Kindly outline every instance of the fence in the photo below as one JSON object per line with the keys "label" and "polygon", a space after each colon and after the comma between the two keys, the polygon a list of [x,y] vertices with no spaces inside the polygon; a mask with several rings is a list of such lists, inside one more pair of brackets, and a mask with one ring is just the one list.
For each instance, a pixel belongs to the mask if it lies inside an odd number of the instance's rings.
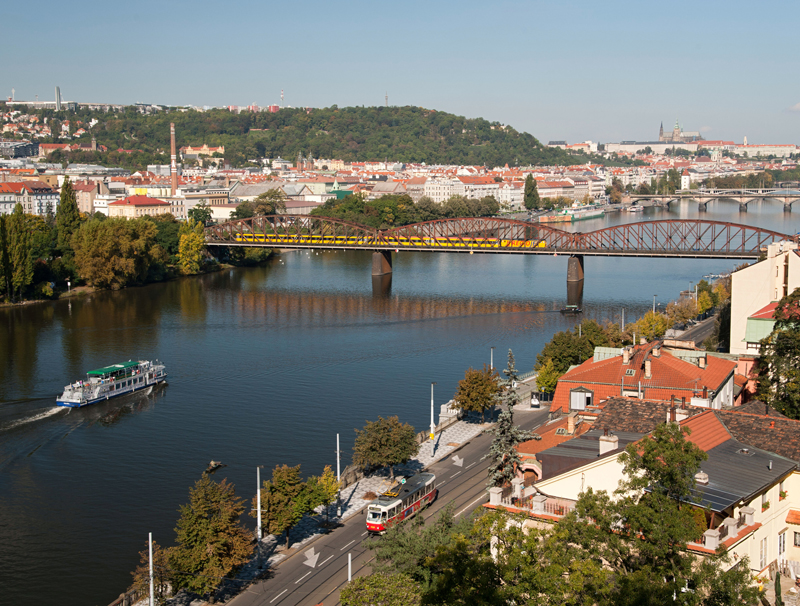
{"label": "fence", "polygon": [[109,606],[132,606],[141,600],[147,597],[137,590],[132,590],[127,592],[120,595],[117,599],[112,602]]}

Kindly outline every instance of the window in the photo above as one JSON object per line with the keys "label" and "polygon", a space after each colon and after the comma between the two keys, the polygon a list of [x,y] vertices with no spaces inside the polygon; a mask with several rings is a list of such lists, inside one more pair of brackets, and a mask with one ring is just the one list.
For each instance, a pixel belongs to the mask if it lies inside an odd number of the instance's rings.
{"label": "window", "polygon": [[800,547],[800,532],[794,532],[794,546],[796,547]]}
{"label": "window", "polygon": [[762,508],[765,506],[768,501],[767,494],[766,492],[761,494],[761,502]]}
{"label": "window", "polygon": [[768,539],[765,537],[760,541],[759,564],[760,569],[766,568],[767,564],[767,554],[768,542],[767,544]]}
{"label": "window", "polygon": [[786,549],[785,542],[785,538],[786,533],[784,531],[778,535],[778,556],[780,557],[784,554]]}
{"label": "window", "polygon": [[587,407],[592,405],[593,396],[593,392],[583,387],[579,387],[570,391],[570,410],[585,410]]}

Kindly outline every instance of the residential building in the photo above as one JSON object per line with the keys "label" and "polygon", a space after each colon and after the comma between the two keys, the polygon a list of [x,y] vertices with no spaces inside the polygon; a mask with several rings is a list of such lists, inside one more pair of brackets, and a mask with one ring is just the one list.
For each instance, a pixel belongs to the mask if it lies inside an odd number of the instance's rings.
{"label": "residential building", "polygon": [[731,320],[730,353],[759,355],[760,340],[770,333],[774,323],[772,316],[777,303],[782,298],[800,286],[800,253],[797,243],[786,241],[767,245],[767,258],[731,273]]}
{"label": "residential building", "polygon": [[130,219],[139,218],[143,216],[154,216],[169,213],[171,209],[169,203],[163,200],[152,198],[146,196],[134,195],[112,202],[108,204],[108,217],[122,217]]}
{"label": "residential building", "polygon": [[79,212],[84,213],[91,214],[95,212],[94,207],[94,203],[95,197],[99,194],[108,194],[108,189],[102,181],[77,181],[73,183],[73,188],[75,192]]}
{"label": "residential building", "polygon": [[670,401],[675,397],[692,405],[717,409],[733,407],[735,386],[734,379],[736,362],[711,355],[704,351],[684,352],[680,355],[664,349],[660,340],[620,349],[596,347],[593,357],[582,364],[569,370],[559,379],[551,407],[551,412],[566,413],[574,411],[598,413],[608,399],[619,396],[662,401]]}
{"label": "residential building", "polygon": [[37,156],[39,152],[39,144],[29,141],[8,140],[0,139],[0,156],[10,157],[11,158]]}

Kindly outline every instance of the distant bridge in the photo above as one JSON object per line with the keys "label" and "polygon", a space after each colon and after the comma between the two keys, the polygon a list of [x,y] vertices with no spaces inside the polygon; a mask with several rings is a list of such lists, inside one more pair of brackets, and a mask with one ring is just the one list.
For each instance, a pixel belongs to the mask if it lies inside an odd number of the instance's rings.
{"label": "distant bridge", "polygon": [[752,226],[714,221],[672,219],[619,225],[585,233],[566,232],[549,225],[496,217],[443,219],[383,230],[325,217],[301,215],[272,215],[231,221],[206,228],[206,244],[210,246],[266,247],[288,249],[356,249],[373,251],[373,276],[391,273],[391,252],[408,251],[558,255],[571,255],[567,280],[583,280],[583,256],[670,257],[733,259],[756,259],[770,243],[785,240],[797,241],[797,237]]}
{"label": "distant bridge", "polygon": [[709,201],[728,200],[739,203],[740,211],[746,211],[749,203],[755,201],[774,200],[783,203],[785,211],[790,212],[792,208],[792,204],[800,199],[800,194],[797,190],[772,188],[764,189],[714,189],[680,190],[673,194],[660,195],[654,194],[632,194],[623,196],[623,202],[635,202],[651,200],[657,204],[669,207],[670,203],[686,200],[697,202],[701,210],[705,210]]}

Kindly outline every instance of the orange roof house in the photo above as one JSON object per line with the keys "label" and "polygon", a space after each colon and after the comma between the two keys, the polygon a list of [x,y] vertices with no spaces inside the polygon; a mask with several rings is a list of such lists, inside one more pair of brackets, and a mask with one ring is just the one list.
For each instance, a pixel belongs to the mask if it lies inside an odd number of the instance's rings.
{"label": "orange roof house", "polygon": [[599,355],[597,349],[594,356],[582,364],[570,370],[559,379],[551,408],[551,412],[587,411],[602,408],[603,402],[613,397],[633,397],[659,401],[667,401],[676,398],[696,406],[703,406],[717,409],[733,406],[735,386],[733,378],[737,363],[702,352],[691,352],[690,361],[664,350],[659,341],[626,348],[618,355]]}

